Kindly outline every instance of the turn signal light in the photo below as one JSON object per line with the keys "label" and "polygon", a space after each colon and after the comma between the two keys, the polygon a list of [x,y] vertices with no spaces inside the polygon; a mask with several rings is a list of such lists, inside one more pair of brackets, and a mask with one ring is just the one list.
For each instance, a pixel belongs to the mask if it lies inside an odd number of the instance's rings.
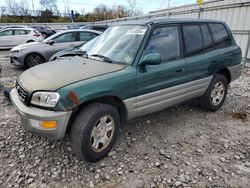
{"label": "turn signal light", "polygon": [[42,120],[41,125],[44,129],[53,129],[57,127],[57,122],[55,121],[43,121]]}

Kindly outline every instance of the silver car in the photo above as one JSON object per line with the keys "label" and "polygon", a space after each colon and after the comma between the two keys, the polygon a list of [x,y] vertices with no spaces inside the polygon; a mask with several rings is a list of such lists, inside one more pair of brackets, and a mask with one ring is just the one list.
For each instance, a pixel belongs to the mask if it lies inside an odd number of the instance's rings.
{"label": "silver car", "polygon": [[1,30],[0,31],[0,49],[10,49],[18,45],[37,41],[38,42],[44,40],[44,39],[41,33],[40,33],[36,30],[32,28],[28,28],[22,27],[24,28],[9,28]]}
{"label": "silver car", "polygon": [[90,30],[83,30],[78,29],[74,30],[68,30],[57,33],[49,37],[41,42],[36,42],[20,45],[11,49],[10,52],[10,60],[11,64],[18,66],[21,66],[32,67],[42,63],[47,62],[52,55],[64,49],[76,46],[84,42],[86,42],[97,36],[101,34],[102,32]]}

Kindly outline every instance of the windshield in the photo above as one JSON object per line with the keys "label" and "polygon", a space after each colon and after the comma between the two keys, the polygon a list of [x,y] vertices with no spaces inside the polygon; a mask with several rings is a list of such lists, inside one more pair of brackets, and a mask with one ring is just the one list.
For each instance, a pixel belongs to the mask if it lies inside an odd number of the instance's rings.
{"label": "windshield", "polygon": [[148,28],[147,26],[135,25],[124,25],[120,26],[117,26],[109,27],[97,40],[91,47],[87,52],[90,58],[93,56],[97,57],[97,55],[105,56],[106,57],[112,61],[131,65],[134,59],[142,41],[145,34]]}

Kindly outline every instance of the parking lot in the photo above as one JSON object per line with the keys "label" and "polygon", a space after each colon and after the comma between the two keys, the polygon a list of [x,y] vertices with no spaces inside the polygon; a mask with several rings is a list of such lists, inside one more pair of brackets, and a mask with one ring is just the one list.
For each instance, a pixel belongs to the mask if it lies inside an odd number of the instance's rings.
{"label": "parking lot", "polygon": [[7,51],[0,51],[0,63],[3,68],[0,79],[0,187],[120,187],[246,187],[250,187],[250,69],[245,69],[240,79],[232,83],[225,103],[221,109],[214,113],[204,111],[199,108],[196,99],[154,114],[142,117],[129,122],[123,127],[113,150],[105,159],[97,163],[89,163],[77,160],[71,153],[68,136],[62,141],[54,141],[27,133],[21,129],[20,121],[11,104],[3,96],[3,86],[11,84],[24,70],[10,65]]}

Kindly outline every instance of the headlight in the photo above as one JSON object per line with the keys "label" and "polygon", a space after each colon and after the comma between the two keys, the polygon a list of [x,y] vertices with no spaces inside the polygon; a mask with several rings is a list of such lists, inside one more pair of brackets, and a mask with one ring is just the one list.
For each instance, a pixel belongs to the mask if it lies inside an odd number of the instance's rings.
{"label": "headlight", "polygon": [[24,50],[26,48],[21,48],[19,49],[14,49],[10,50],[10,53],[18,53]]}
{"label": "headlight", "polygon": [[32,95],[31,104],[43,107],[55,107],[60,98],[60,97],[59,93],[53,92],[36,92]]}

